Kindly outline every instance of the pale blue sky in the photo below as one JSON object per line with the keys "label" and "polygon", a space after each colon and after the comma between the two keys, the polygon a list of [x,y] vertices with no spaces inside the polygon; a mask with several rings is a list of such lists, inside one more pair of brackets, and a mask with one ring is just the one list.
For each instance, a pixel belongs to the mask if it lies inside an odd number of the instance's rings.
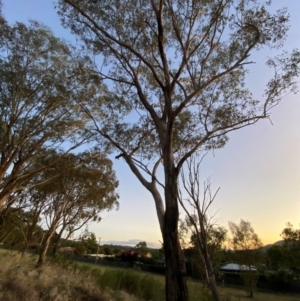
{"label": "pale blue sky", "polygon": [[[226,226],[229,220],[237,222],[242,218],[250,221],[264,243],[271,243],[280,239],[279,234],[288,221],[299,227],[300,219],[300,94],[296,95],[288,95],[281,104],[272,111],[271,117],[273,124],[266,120],[255,125],[238,131],[230,135],[230,140],[224,148],[206,156],[203,164],[202,173],[203,179],[211,175],[213,187],[221,187],[212,211],[219,210],[217,215],[219,224]],[[114,161],[114,166],[119,181],[120,209],[103,215],[102,222],[89,228],[102,238],[101,243],[112,241],[133,244],[141,240],[158,245],[161,238],[153,200],[151,196],[141,185],[123,161]],[[56,14],[51,0],[3,0],[3,13],[9,22],[19,21],[26,22],[30,19],[41,21],[52,29],[55,35],[74,41],[68,31],[62,28]],[[300,48],[300,0],[288,0],[284,1],[274,0],[273,10],[284,5],[288,7],[291,15],[291,28],[284,49],[289,50],[296,47]],[[260,96],[271,73],[263,66],[270,51],[265,51],[255,55],[256,65],[252,67],[248,83],[255,95]]]}

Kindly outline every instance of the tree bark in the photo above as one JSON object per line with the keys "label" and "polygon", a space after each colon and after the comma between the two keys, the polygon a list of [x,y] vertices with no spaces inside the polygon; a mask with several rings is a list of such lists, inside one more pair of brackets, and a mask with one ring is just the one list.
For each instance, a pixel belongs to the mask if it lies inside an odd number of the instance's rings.
{"label": "tree bark", "polygon": [[251,269],[251,265],[249,265],[250,277],[250,292],[249,297],[252,298],[254,297],[254,289],[253,278],[253,274]]}
{"label": "tree bark", "polygon": [[179,218],[178,197],[177,175],[171,151],[164,160],[165,180],[165,201],[166,205],[164,229],[163,233],[165,257],[166,269],[166,301],[188,301],[187,279],[185,262],[183,253],[180,246],[178,234],[178,220]]}
{"label": "tree bark", "polygon": [[205,253],[203,257],[204,261],[205,261],[204,263],[206,271],[206,275],[210,290],[212,294],[213,298],[214,301],[220,301],[220,299],[216,283],[215,279],[215,275],[211,261],[207,248],[205,248],[206,250],[204,251]]}
{"label": "tree bark", "polygon": [[208,246],[207,235],[204,223],[204,217],[201,213],[198,205],[198,213],[200,228],[201,232],[197,234],[198,238],[198,242],[202,260],[203,260],[203,264],[205,268],[206,277],[207,283],[212,294],[213,298],[214,301],[220,301],[220,299],[215,279],[215,275],[213,267],[211,258],[208,250]]}
{"label": "tree bark", "polygon": [[52,237],[55,232],[55,227],[51,228],[53,229],[49,229],[42,242],[38,260],[36,267],[39,268],[43,266],[45,262],[46,258],[46,256],[50,243]]}
{"label": "tree bark", "polygon": [[39,268],[43,266],[45,262],[47,250],[48,250],[50,242],[50,236],[49,238],[48,234],[46,238],[44,238],[39,255],[38,261],[36,266],[38,267],[36,268]]}
{"label": "tree bark", "polygon": [[186,269],[183,255],[181,251],[179,243],[177,230],[172,230],[171,227],[168,227],[166,222],[165,226],[164,237],[164,246],[166,265],[166,270],[165,274],[166,278],[166,301],[187,301],[188,299]]}
{"label": "tree bark", "polygon": [[9,193],[3,192],[1,192],[0,195],[0,211],[1,213],[4,204],[6,200],[9,196]]}
{"label": "tree bark", "polygon": [[57,253],[60,240],[63,232],[65,228],[66,227],[62,227],[56,239],[53,249],[53,255],[55,255]]}

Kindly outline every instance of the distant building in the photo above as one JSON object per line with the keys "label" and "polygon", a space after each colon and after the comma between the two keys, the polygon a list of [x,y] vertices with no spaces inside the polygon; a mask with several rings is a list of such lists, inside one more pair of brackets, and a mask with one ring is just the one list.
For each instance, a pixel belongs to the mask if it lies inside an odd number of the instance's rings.
{"label": "distant building", "polygon": [[254,266],[249,267],[249,266],[237,264],[238,263],[223,263],[219,268],[220,271],[225,272],[235,272],[252,271],[257,271],[257,268]]}
{"label": "distant building", "polygon": [[93,258],[102,258],[100,259],[111,257],[115,257],[115,255],[111,255],[99,254],[87,254],[85,255],[84,256],[84,257]]}
{"label": "distant building", "polygon": [[141,257],[152,258],[152,254],[149,252],[136,252],[138,253],[138,257]]}

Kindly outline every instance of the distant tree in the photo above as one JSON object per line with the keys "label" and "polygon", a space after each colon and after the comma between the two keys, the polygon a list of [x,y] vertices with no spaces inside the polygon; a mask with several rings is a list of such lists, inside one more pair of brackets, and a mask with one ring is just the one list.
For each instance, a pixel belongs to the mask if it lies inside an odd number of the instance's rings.
{"label": "distant tree", "polygon": [[[277,58],[267,60],[267,65],[274,69],[274,77],[267,82],[263,97],[258,100],[247,88],[247,75],[250,65],[254,63],[252,54],[259,50],[267,48],[277,48],[283,45],[289,25],[289,16],[285,9],[278,10],[273,14],[268,11],[269,1],[263,2],[256,0],[201,0],[197,1],[183,0],[129,0],[125,1],[115,0],[92,1],[74,0],[58,0],[57,8],[63,25],[69,28],[84,41],[93,56],[99,55],[99,65],[93,70],[108,83],[109,90],[106,96],[111,99],[106,113],[107,119],[98,119],[97,105],[90,100],[80,102],[89,117],[99,135],[112,145],[118,153],[117,158],[122,158],[141,183],[153,195],[164,242],[166,266],[166,301],[188,301],[185,265],[178,238],[178,226],[179,212],[177,180],[184,162],[194,153],[201,149],[221,148],[228,140],[227,133],[255,123],[269,116],[270,109],[280,101],[282,96],[294,89],[299,71],[300,52],[296,50],[290,55],[286,53]],[[163,196],[159,192],[158,185],[163,188]],[[164,179],[157,178],[160,173]],[[158,173],[159,167],[164,171]]]}
{"label": "distant tree", "polygon": [[56,252],[57,246],[61,237],[65,231],[67,240],[74,232],[80,229],[89,222],[101,222],[100,212],[107,210],[118,209],[119,204],[117,200],[119,196],[115,191],[118,185],[112,166],[112,162],[102,153],[91,150],[92,151],[82,153],[72,159],[73,161],[69,167],[69,173],[67,176],[62,168],[64,176],[59,176],[59,180],[63,178],[67,181],[68,188],[65,190],[73,200],[72,206],[68,207],[62,216],[62,220],[54,248],[54,253]]}
{"label": "distant tree", "polygon": [[118,206],[118,195],[115,191],[118,185],[112,166],[112,162],[101,153],[92,151],[77,154],[59,155],[54,155],[60,157],[51,170],[46,170],[40,177],[47,179],[52,178],[43,185],[36,186],[35,190],[39,192],[41,198],[47,204],[43,213],[48,227],[47,232],[44,237],[37,265],[41,267],[44,263],[47,251],[52,237],[57,230],[60,228],[55,246],[57,247],[57,242],[60,238],[64,230],[68,230],[68,235],[81,228],[90,221],[101,221],[100,213],[105,210],[110,210]]}
{"label": "distant tree", "polygon": [[274,270],[278,270],[280,268],[284,267],[285,265],[284,247],[279,245],[272,245],[267,251],[267,259],[269,267]]}
{"label": "distant tree", "polygon": [[90,235],[84,240],[87,247],[87,253],[91,253],[95,254],[97,252],[98,246],[98,242],[95,234],[94,233],[90,233]]}
{"label": "distant tree", "polygon": [[281,235],[284,240],[283,249],[284,261],[286,266],[287,266],[294,272],[295,276],[300,277],[300,229],[295,229],[291,223],[287,223],[286,228],[284,228],[281,234]]}
{"label": "distant tree", "polygon": [[79,239],[80,241],[80,245],[81,253],[88,254],[96,254],[96,253],[98,249],[98,242],[95,233],[91,232],[88,231],[88,228],[86,228],[84,232],[80,237]]}
{"label": "distant tree", "polygon": [[136,249],[147,248],[147,244],[144,240],[143,242],[139,242],[135,247]]}
{"label": "distant tree", "polygon": [[235,251],[236,257],[239,263],[246,266],[245,271],[241,271],[241,273],[244,278],[247,289],[251,298],[254,296],[254,290],[256,286],[258,280],[258,276],[257,271],[253,271],[253,265],[258,264],[261,257],[261,252],[260,248],[263,246],[261,241],[251,225],[251,222],[241,219],[240,223],[236,224],[233,222],[229,222],[229,227],[231,234],[231,245]]}
{"label": "distant tree", "polygon": [[104,254],[107,255],[113,255],[113,249],[112,251],[111,247],[107,246],[106,245],[103,249]]}
{"label": "distant tree", "polygon": [[144,240],[143,242],[139,242],[134,248],[140,255],[142,255],[149,252],[149,250],[147,246],[147,244]]}
{"label": "distant tree", "polygon": [[121,251],[121,249],[117,247],[118,248],[114,248],[113,250],[113,252],[115,255],[119,255]]}

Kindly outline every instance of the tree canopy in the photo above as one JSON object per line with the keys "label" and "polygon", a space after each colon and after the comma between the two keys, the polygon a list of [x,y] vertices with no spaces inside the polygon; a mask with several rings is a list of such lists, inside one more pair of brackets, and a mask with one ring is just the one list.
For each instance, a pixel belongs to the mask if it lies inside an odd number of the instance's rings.
{"label": "tree canopy", "polygon": [[258,280],[258,276],[253,266],[258,264],[261,258],[261,251],[262,243],[258,236],[255,232],[250,222],[245,220],[241,219],[239,225],[233,222],[229,222],[229,227],[231,234],[231,245],[235,251],[235,257],[240,264],[247,266],[247,270],[244,270],[242,274],[250,297],[253,297],[254,293],[254,290]]}
{"label": "tree canopy", "polygon": [[47,155],[47,150],[51,149],[61,152],[69,152],[88,141],[92,135],[87,129],[86,123],[87,119],[80,111],[76,102],[80,98],[95,98],[95,83],[88,72],[83,71],[84,67],[92,66],[91,61],[72,46],[60,39],[55,37],[49,28],[38,22],[32,21],[27,25],[18,22],[11,26],[0,16],[2,24],[0,32],[0,157],[0,211],[5,202],[12,193],[22,190],[29,180],[47,167],[37,163],[42,160],[43,154]]}
{"label": "tree canopy", "polygon": [[292,270],[294,274],[298,277],[300,276],[300,251],[299,253],[300,247],[300,229],[295,229],[293,225],[291,223],[287,223],[286,227],[282,231],[281,235],[284,240],[283,248],[282,252],[284,258],[283,263]]}
{"label": "tree canopy", "polygon": [[[34,186],[31,193],[37,196],[37,206],[43,204],[43,209],[42,213],[48,226],[47,233],[44,238],[43,245],[39,260],[39,265],[43,264],[45,255],[51,238],[57,229],[59,232],[56,243],[56,247],[64,231],[67,231],[67,238],[75,231],[92,221],[96,222],[101,220],[100,213],[106,210],[110,210],[118,206],[118,194],[115,192],[118,185],[112,166],[112,162],[106,158],[105,154],[95,151],[86,152],[77,154],[66,154],[64,155],[54,154],[51,159],[57,162],[52,165],[51,169],[44,170],[38,177],[38,181],[45,183],[42,185]],[[56,161],[57,155],[59,157]]]}
{"label": "tree canopy", "polygon": [[274,69],[274,76],[266,85],[264,96],[260,99],[256,99],[246,85],[247,67],[255,62],[251,58],[251,53],[264,47],[281,48],[288,29],[288,12],[283,8],[272,15],[267,9],[269,4],[251,0],[187,1],[100,1],[60,0],[58,9],[63,25],[69,28],[83,40],[94,55],[99,55],[103,63],[93,70],[107,83],[111,82],[110,96],[117,99],[120,107],[122,103],[127,109],[122,112],[124,117],[115,123],[113,118],[119,113],[118,108],[111,112],[108,120],[99,120],[96,113],[90,108],[92,102],[83,103],[93,120],[100,134],[109,139],[122,155],[136,163],[135,159],[139,158],[143,163],[146,159],[159,157],[167,139],[163,135],[162,127],[166,129],[172,140],[172,152],[179,169],[190,155],[201,147],[214,148],[223,146],[227,139],[225,134],[269,116],[269,110],[280,101],[283,94],[295,88],[295,79],[299,72],[299,65],[300,56],[297,50],[269,60],[266,65]]}

